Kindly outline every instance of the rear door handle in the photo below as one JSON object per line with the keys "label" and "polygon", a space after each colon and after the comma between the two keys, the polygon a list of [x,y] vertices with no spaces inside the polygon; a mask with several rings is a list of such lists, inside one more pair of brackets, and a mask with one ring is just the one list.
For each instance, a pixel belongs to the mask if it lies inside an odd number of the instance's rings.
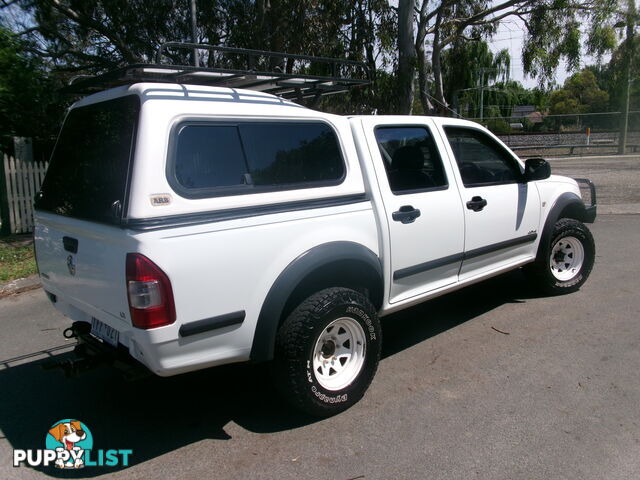
{"label": "rear door handle", "polygon": [[410,205],[400,207],[399,211],[397,211],[392,213],[392,217],[394,221],[398,221],[404,224],[408,224],[414,222],[416,218],[420,217],[421,213],[419,209],[415,209],[414,207]]}
{"label": "rear door handle", "polygon": [[479,196],[474,196],[471,200],[466,203],[467,208],[474,211],[481,211],[487,204],[487,200]]}

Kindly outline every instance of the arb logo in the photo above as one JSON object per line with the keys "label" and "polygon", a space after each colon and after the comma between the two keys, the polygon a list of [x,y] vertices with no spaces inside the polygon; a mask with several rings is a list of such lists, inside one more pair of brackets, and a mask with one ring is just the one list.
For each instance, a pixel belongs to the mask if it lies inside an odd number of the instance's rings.
{"label": "arb logo", "polygon": [[85,467],[108,466],[128,466],[132,450],[117,449],[101,450],[93,450],[93,436],[87,425],[76,419],[63,419],[53,424],[46,435],[45,449],[14,450],[13,461],[13,466],[18,467],[24,464],[31,466],[48,466],[53,465],[57,468],[66,469],[77,469]]}

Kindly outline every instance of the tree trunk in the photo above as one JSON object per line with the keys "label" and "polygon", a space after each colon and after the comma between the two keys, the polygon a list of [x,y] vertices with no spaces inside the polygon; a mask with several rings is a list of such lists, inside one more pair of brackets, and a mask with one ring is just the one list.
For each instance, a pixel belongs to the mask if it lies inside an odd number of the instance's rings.
{"label": "tree trunk", "polygon": [[438,115],[445,116],[447,112],[447,104],[444,95],[441,62],[441,49],[439,45],[435,40],[432,55],[432,68],[434,79],[434,85],[435,89],[434,93],[435,103],[435,109]]}
{"label": "tree trunk", "polygon": [[269,0],[256,0],[256,12],[257,16],[256,21],[257,28],[259,35],[264,36],[266,32],[266,25],[265,27],[267,13],[270,9],[270,4]]}
{"label": "tree trunk", "polygon": [[442,19],[442,10],[440,10],[436,18],[435,27],[435,32],[433,41],[432,58],[432,68],[434,79],[434,85],[435,89],[434,94],[436,114],[444,116],[446,113],[446,101],[444,97],[442,72],[441,57],[442,48],[440,26]]}
{"label": "tree trunk", "polygon": [[635,30],[635,25],[637,16],[635,4],[635,0],[627,0],[626,23],[626,37],[625,41],[626,47],[626,52],[624,62],[624,74],[623,78],[624,86],[624,92],[622,108],[622,115],[620,121],[620,129],[618,154],[626,154],[626,147],[628,131],[631,81],[631,65],[635,58],[635,42],[634,38]]}
{"label": "tree trunk", "polygon": [[398,84],[398,96],[397,113],[402,114],[411,114],[414,96],[414,79],[416,59],[416,53],[414,44],[413,25],[413,14],[414,0],[399,0],[398,5],[398,76],[397,80]]}
{"label": "tree trunk", "polygon": [[429,85],[427,78],[428,72],[428,66],[425,55],[424,46],[423,44],[416,46],[417,54],[418,84],[420,101],[422,106],[423,114],[428,115],[434,114],[433,113],[434,108],[428,95]]}

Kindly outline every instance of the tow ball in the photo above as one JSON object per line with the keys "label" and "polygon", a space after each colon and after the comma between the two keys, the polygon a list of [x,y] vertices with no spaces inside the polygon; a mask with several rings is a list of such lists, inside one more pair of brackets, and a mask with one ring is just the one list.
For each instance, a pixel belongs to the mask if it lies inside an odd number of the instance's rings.
{"label": "tow ball", "polygon": [[91,325],[86,322],[74,322],[71,326],[63,331],[63,336],[67,339],[78,339],[70,357],[59,359],[52,359],[42,364],[43,369],[48,370],[61,369],[67,378],[73,378],[78,377],[83,373],[104,365],[112,366],[121,371],[126,380],[133,380],[149,376],[150,372],[141,364],[128,355],[102,342],[91,335]]}

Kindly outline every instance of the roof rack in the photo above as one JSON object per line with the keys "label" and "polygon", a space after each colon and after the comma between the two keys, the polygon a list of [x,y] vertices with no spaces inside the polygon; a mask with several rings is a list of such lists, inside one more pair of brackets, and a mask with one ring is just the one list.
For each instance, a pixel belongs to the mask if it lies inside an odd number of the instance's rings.
{"label": "roof rack", "polygon": [[[170,42],[160,46],[157,52],[156,63],[146,64],[142,63],[129,65],[101,75],[75,77],[69,84],[61,90],[65,93],[94,93],[108,88],[140,82],[158,82],[230,87],[261,91],[299,102],[309,98],[316,100],[322,96],[343,92],[353,87],[363,86],[369,84],[369,72],[366,64],[348,60],[226,47],[203,44]],[[163,62],[170,57],[169,51],[177,49],[202,50],[208,51],[203,62],[210,66],[205,67],[173,64]]]}

